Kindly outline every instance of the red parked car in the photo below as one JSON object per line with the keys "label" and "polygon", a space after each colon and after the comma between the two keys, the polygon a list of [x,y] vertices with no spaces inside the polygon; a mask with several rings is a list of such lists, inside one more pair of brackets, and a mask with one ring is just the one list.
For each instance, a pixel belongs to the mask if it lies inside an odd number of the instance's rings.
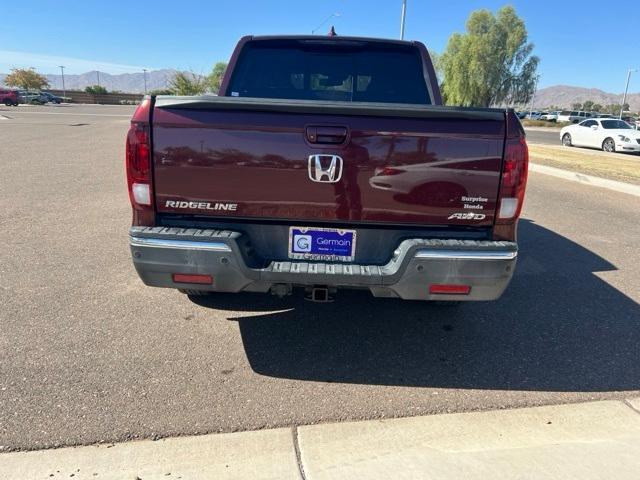
{"label": "red parked car", "polygon": [[513,109],[444,107],[427,48],[418,42],[347,37],[281,36],[243,38],[232,56],[218,96],[147,96],[134,114],[127,138],[127,178],[133,214],[130,242],[134,265],[146,285],[175,288],[192,295],[219,292],[269,292],[278,296],[290,295],[294,289],[304,290],[311,301],[328,302],[341,289],[363,289],[378,297],[393,297],[411,300],[493,300],[501,296],[513,274],[517,257],[516,228],[524,197],[528,155],[523,129]]}
{"label": "red parked car", "polygon": [[18,95],[17,91],[13,90],[5,89],[0,88],[0,103],[1,103],[7,106],[17,106],[19,102],[18,99]]}

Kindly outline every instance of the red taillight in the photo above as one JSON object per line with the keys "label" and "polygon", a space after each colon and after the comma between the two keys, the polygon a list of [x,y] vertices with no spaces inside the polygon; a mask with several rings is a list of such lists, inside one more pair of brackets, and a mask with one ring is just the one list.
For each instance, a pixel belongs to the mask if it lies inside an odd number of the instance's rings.
{"label": "red taillight", "polygon": [[172,276],[173,282],[178,283],[204,284],[212,284],[213,280],[212,276],[208,275],[196,274],[180,274],[174,273]]}
{"label": "red taillight", "polygon": [[150,133],[149,120],[150,106],[150,100],[146,97],[135,111],[126,139],[126,168],[129,197],[134,211],[134,223],[138,225],[152,223],[153,209],[153,196],[151,162]]}
{"label": "red taillight", "polygon": [[130,198],[134,208],[139,207],[149,208],[151,205],[151,167],[149,141],[149,129],[147,125],[132,122],[132,124],[127,135],[126,152],[126,157],[127,175]]}
{"label": "red taillight", "polygon": [[528,171],[528,148],[524,137],[521,136],[516,138],[508,138],[505,145],[505,156],[503,167],[496,223],[511,223],[519,217],[523,203]]}
{"label": "red taillight", "polygon": [[400,174],[405,173],[406,170],[401,169],[393,167],[388,167],[388,166],[380,169],[376,172],[376,176],[392,176]]}
{"label": "red taillight", "polygon": [[470,285],[450,284],[431,284],[429,287],[429,294],[444,294],[465,295],[470,293],[471,289]]}

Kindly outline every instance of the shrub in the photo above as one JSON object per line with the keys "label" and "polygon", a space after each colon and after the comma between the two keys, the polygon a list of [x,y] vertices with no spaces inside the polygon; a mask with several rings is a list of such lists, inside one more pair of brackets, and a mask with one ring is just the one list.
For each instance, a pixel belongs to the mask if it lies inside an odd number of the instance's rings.
{"label": "shrub", "polygon": [[170,89],[155,89],[148,92],[149,95],[157,96],[158,95],[175,95],[174,91]]}
{"label": "shrub", "polygon": [[100,85],[93,85],[85,88],[85,92],[91,94],[107,94],[108,92],[106,88]]}
{"label": "shrub", "polygon": [[536,120],[524,119],[521,121],[524,127],[544,127],[561,128],[567,125],[570,125],[570,122],[555,122],[540,120]]}

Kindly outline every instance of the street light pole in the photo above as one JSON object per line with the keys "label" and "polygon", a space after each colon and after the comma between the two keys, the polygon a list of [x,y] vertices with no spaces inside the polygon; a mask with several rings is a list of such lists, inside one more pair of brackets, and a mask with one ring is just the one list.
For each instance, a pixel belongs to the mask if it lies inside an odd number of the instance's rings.
{"label": "street light pole", "polygon": [[147,78],[146,80],[147,69],[143,69],[144,83],[144,90],[145,96],[147,93]]}
{"label": "street light pole", "polygon": [[65,96],[66,98],[66,91],[64,77],[64,70],[65,66],[62,66],[62,65],[58,67],[61,69],[62,82],[63,96],[63,101],[66,101]]}
{"label": "street light pole", "polygon": [[623,109],[624,111],[624,106],[626,102],[627,92],[628,94],[628,88],[630,80],[630,76],[632,72],[636,72],[639,70],[635,69],[628,69],[628,71],[625,90],[623,97],[622,104],[620,110],[619,119],[622,119]]}
{"label": "street light pole", "polygon": [[99,87],[100,85],[100,81],[99,70],[96,70],[97,76],[97,83]]}
{"label": "street light pole", "polygon": [[404,38],[405,27],[406,13],[406,8],[407,0],[403,0],[402,5],[401,19],[400,34],[400,39],[403,40]]}

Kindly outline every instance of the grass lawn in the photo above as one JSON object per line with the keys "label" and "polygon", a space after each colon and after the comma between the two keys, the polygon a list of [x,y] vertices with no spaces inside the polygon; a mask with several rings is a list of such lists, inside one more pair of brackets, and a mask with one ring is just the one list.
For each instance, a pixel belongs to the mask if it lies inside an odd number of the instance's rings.
{"label": "grass lawn", "polygon": [[531,144],[529,147],[530,161],[535,163],[595,176],[640,185],[640,155],[636,154],[607,153],[583,148]]}

